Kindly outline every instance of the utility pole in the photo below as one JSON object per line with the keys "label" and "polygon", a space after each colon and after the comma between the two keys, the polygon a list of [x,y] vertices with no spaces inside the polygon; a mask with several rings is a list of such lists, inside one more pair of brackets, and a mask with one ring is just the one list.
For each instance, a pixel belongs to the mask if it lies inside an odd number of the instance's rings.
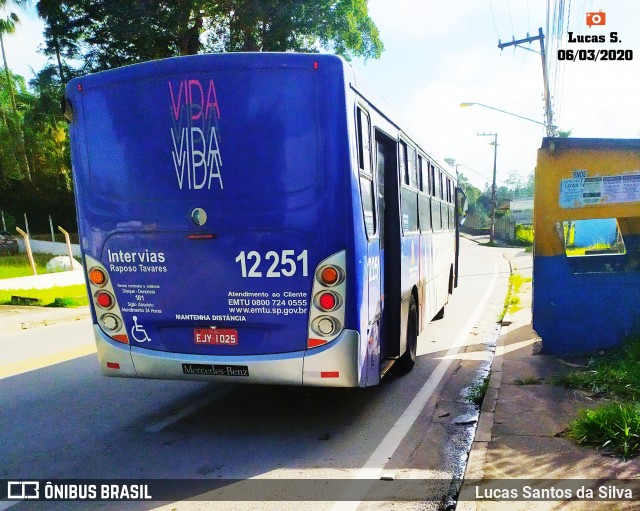
{"label": "utility pole", "polygon": [[493,136],[495,141],[489,144],[494,146],[494,153],[493,176],[492,186],[491,203],[492,208],[491,209],[490,236],[490,243],[493,243],[495,238],[495,217],[497,197],[496,176],[497,152],[497,133],[477,133],[478,136]]}
{"label": "utility pole", "polygon": [[[501,50],[509,46],[517,46],[528,51],[540,54],[542,59],[542,67],[544,87],[545,117],[545,123],[547,134],[550,137],[555,136],[555,129],[553,121],[553,115],[550,98],[545,47],[544,42],[544,36],[542,28],[539,28],[539,36],[531,37],[527,34],[526,38],[518,40],[513,39],[511,42],[503,43],[499,40],[498,46]],[[523,43],[530,43],[537,40],[540,40],[540,53],[528,47],[520,46]]]}

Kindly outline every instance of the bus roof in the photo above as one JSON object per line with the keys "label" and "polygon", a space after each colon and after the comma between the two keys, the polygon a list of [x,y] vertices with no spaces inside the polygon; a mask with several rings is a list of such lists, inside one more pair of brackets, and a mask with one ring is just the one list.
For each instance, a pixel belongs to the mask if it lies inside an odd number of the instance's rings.
{"label": "bus roof", "polygon": [[449,165],[429,148],[412,130],[408,129],[406,120],[382,97],[358,71],[340,56],[324,54],[281,52],[236,52],[232,53],[216,53],[174,57],[134,64],[73,79],[68,83],[67,88],[84,87],[102,87],[128,80],[143,79],[147,78],[152,70],[157,71],[159,67],[164,73],[171,73],[173,69],[178,74],[183,66],[208,62],[214,57],[218,69],[249,68],[267,68],[271,67],[288,68],[303,68],[309,66],[321,66],[323,62],[339,62],[343,70],[346,85],[350,87],[363,98],[392,124],[442,168],[448,174],[453,176]]}

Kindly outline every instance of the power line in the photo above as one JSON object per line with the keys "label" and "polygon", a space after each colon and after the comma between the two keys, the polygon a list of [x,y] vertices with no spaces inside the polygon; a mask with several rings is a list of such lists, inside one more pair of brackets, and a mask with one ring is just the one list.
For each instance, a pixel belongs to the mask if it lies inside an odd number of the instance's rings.
{"label": "power line", "polygon": [[485,180],[488,184],[489,183],[492,181],[490,179],[471,168],[466,165],[462,164],[456,164],[467,169],[474,173]]}
{"label": "power line", "polygon": [[507,5],[508,3],[508,8],[509,16],[511,27],[512,33],[515,33],[512,17],[510,5],[510,0],[508,0]]}
{"label": "power line", "polygon": [[489,2],[491,10],[494,26],[496,32],[496,36],[499,38],[500,37],[499,34],[494,12],[491,0],[489,0]]}

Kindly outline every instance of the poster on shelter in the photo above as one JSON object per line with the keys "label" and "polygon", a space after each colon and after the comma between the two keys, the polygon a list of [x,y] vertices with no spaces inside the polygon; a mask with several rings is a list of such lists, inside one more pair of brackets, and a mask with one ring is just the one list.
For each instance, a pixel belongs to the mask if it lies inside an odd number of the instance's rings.
{"label": "poster on shelter", "polygon": [[559,201],[560,207],[564,209],[579,208],[590,205],[623,203],[628,202],[640,202],[640,171],[636,171],[632,174],[624,174],[605,176],[585,177],[575,177],[561,180]]}

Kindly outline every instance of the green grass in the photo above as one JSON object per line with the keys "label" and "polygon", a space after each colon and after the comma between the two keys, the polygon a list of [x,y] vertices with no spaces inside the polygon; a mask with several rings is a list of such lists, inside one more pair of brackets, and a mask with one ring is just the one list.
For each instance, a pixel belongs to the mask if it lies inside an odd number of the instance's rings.
{"label": "green grass", "polygon": [[606,404],[597,408],[580,411],[578,418],[569,425],[566,436],[578,443],[600,447],[614,452],[624,458],[629,458],[640,454],[640,404],[632,402],[624,403],[615,402]]}
{"label": "green grass", "polygon": [[524,385],[540,385],[542,382],[542,380],[534,376],[527,376],[529,377],[515,379],[514,382],[515,385],[523,386]]}
{"label": "green grass", "polygon": [[522,308],[519,306],[520,298],[515,294],[519,293],[522,285],[527,282],[531,282],[532,278],[528,277],[526,278],[519,274],[513,273],[509,279],[509,285],[507,294],[505,298],[503,309],[497,320],[499,324],[504,318],[507,312],[513,314]]}
{"label": "green grass", "polygon": [[522,309],[523,308],[519,306],[520,302],[520,298],[519,297],[512,294],[509,300],[507,309],[510,314],[514,314],[518,311]]}
{"label": "green grass", "polygon": [[488,375],[480,380],[475,382],[471,387],[467,389],[465,399],[469,402],[473,403],[477,408],[480,408],[489,385],[489,377]]}
{"label": "green grass", "polygon": [[628,339],[619,347],[610,351],[591,364],[589,369],[570,373],[561,377],[554,378],[553,383],[594,393],[614,399],[613,403],[608,403],[593,409],[581,411],[578,418],[570,424],[567,436],[580,443],[605,447],[624,457],[636,456],[640,454],[640,382],[640,334]]}
{"label": "green grass", "polygon": [[[14,278],[33,275],[33,273],[26,254],[20,254],[16,255],[4,255],[0,256],[0,279]],[[37,274],[42,274],[46,273],[46,265],[49,260],[55,256],[48,254],[33,254],[36,267]]]}
{"label": "green grass", "polygon": [[28,289],[0,290],[0,305],[30,305],[50,307],[75,307],[88,305],[88,297],[86,291],[86,287],[82,284],[79,285],[56,287],[48,289]]}
{"label": "green grass", "polygon": [[517,224],[515,230],[515,239],[517,244],[524,246],[529,246],[533,245],[534,239],[534,231],[533,226],[529,225],[525,225]]}
{"label": "green grass", "polygon": [[515,292],[515,293],[519,293],[522,285],[532,281],[532,277],[526,277],[526,278],[519,274],[514,273],[510,277],[509,281]]}
{"label": "green grass", "polygon": [[561,377],[555,378],[554,383],[595,393],[602,393],[610,395],[617,399],[634,401],[640,399],[640,334],[623,342],[621,346],[607,353],[593,362],[588,370],[573,372]]}
{"label": "green grass", "polygon": [[587,251],[607,251],[613,254],[624,254],[625,252],[624,246],[622,247],[608,243],[600,242],[602,243],[596,243],[586,247],[582,247],[568,246],[566,249],[566,255],[569,257],[581,256],[585,256]]}

